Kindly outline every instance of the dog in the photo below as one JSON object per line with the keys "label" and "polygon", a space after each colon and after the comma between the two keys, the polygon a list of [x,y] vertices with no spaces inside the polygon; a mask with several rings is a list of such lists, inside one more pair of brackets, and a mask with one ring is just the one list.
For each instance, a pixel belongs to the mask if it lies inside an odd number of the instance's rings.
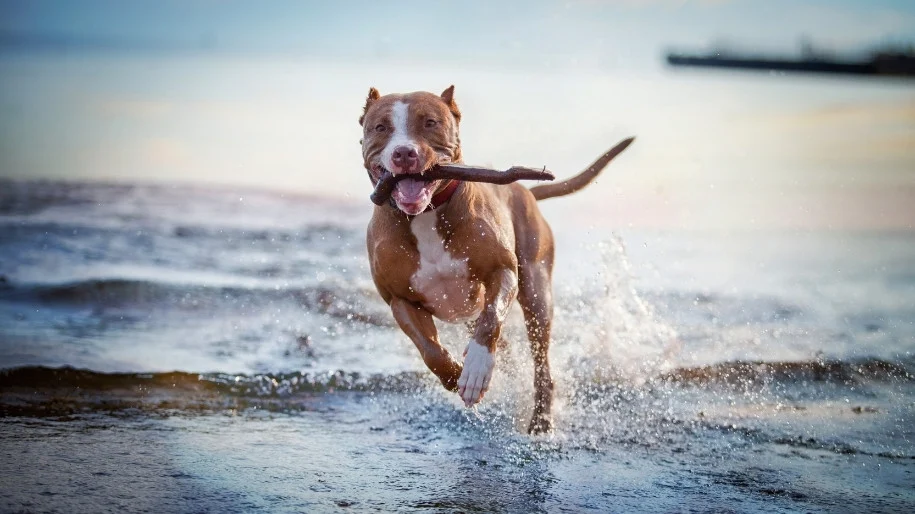
{"label": "dog", "polygon": [[[367,248],[373,282],[400,328],[414,343],[426,364],[447,390],[457,392],[468,408],[483,400],[495,368],[494,354],[501,339],[503,323],[515,298],[520,303],[533,358],[535,399],[529,434],[551,431],[554,382],[550,371],[549,352],[553,307],[551,276],[554,262],[554,243],[551,229],[539,211],[536,201],[572,193],[588,185],[620,150],[618,145],[582,173],[565,181],[527,188],[517,183],[505,185],[449,180],[426,181],[410,178],[398,182],[388,205],[376,206],[367,230]],[[376,88],[370,88],[359,122],[363,129],[362,150],[364,165],[374,185],[386,170],[394,174],[421,175],[438,163],[464,163],[459,135],[461,116],[451,85],[439,95],[427,92],[381,95]],[[460,364],[441,344],[433,318],[452,323],[471,322],[472,334]]]}

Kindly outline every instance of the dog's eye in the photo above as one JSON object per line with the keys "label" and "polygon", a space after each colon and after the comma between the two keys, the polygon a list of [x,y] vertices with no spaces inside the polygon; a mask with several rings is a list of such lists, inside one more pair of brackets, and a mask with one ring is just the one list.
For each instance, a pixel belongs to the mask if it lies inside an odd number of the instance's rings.
{"label": "dog's eye", "polygon": [[383,124],[379,124],[375,126],[375,131],[378,132],[385,132],[386,130],[386,126]]}
{"label": "dog's eye", "polygon": [[425,127],[428,128],[432,128],[436,126],[438,124],[437,120],[433,119],[427,119],[425,123]]}

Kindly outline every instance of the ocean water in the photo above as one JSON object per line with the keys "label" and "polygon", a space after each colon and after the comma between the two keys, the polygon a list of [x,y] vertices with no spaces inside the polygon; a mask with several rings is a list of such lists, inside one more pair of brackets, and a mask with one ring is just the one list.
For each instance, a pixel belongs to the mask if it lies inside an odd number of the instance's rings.
{"label": "ocean water", "polygon": [[[479,408],[467,410],[432,377],[373,289],[366,264],[364,230],[370,211],[369,201],[199,186],[2,181],[0,193],[0,511],[310,512],[341,511],[502,512],[756,511],[775,512],[898,512],[915,510],[915,232],[709,232],[617,231],[554,220],[558,246],[554,287],[557,300],[552,357],[557,385],[556,430],[534,438],[524,433],[532,405],[532,370],[519,312],[511,314],[491,391]],[[443,341],[456,353],[467,339],[464,327],[443,326]]]}

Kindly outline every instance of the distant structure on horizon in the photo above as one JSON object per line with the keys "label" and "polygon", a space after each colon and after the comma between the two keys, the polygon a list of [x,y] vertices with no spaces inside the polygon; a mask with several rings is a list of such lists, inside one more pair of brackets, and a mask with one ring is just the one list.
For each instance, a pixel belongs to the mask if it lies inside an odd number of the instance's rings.
{"label": "distant structure on horizon", "polygon": [[804,43],[801,57],[795,58],[743,54],[728,50],[718,50],[703,54],[694,54],[674,52],[667,53],[667,63],[672,66],[684,66],[739,69],[761,71],[778,71],[871,76],[886,76],[915,78],[915,51],[911,46],[906,49],[889,49],[877,51],[864,58],[841,58],[831,54],[816,52],[809,43]]}

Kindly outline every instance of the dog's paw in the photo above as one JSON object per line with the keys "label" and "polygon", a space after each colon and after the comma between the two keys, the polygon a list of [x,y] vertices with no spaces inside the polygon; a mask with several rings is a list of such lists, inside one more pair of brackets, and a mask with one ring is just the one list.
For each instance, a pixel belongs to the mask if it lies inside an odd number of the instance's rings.
{"label": "dog's paw", "polygon": [[465,358],[462,372],[458,381],[458,392],[467,407],[472,406],[480,401],[488,389],[493,372],[495,363],[494,355],[485,347],[472,340],[463,354]]}
{"label": "dog's paw", "polygon": [[440,381],[447,391],[458,392],[458,381],[462,373],[462,365],[454,360],[449,359],[450,361],[449,365],[443,370],[432,369],[433,371],[438,377]]}

